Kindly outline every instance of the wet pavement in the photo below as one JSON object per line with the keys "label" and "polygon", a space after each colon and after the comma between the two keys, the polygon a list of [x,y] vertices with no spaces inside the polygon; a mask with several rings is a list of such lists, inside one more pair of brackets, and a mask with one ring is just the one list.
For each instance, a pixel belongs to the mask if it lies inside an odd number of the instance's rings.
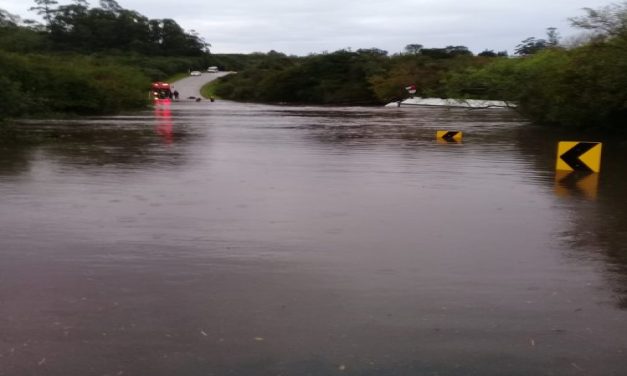
{"label": "wet pavement", "polygon": [[183,101],[190,99],[195,99],[200,97],[200,89],[206,84],[226,75],[233,73],[234,72],[214,72],[216,73],[201,72],[201,76],[189,76],[179,80],[171,84],[172,90],[177,90],[180,95],[180,100]]}
{"label": "wet pavement", "polygon": [[[509,110],[289,107],[202,101],[170,103],[141,113],[76,120],[27,121],[0,132],[0,375],[623,375],[627,366],[627,200],[626,147],[622,140],[605,139],[601,174],[563,176],[554,172],[557,141],[595,137],[529,126]],[[437,143],[435,130],[463,130],[463,143]]]}

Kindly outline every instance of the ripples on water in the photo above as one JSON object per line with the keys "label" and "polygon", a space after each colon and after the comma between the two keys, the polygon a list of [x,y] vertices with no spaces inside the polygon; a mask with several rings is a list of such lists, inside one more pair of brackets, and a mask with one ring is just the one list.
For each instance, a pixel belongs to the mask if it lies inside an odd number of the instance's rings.
{"label": "ripples on water", "polygon": [[[137,114],[92,119],[24,122],[4,132],[0,150],[0,375],[134,374],[138,375],[275,374],[441,375],[620,374],[626,369],[625,311],[627,307],[626,230],[624,144],[606,140],[603,172],[593,181],[580,177],[557,182],[553,169],[559,132],[530,126],[510,112],[457,109],[282,107],[247,104],[182,102]],[[462,144],[442,144],[435,142],[435,130],[463,130]]]}

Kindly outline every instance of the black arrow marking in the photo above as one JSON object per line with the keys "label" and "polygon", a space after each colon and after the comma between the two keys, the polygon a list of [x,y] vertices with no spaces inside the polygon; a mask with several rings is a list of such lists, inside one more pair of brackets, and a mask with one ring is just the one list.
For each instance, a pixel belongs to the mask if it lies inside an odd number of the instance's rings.
{"label": "black arrow marking", "polygon": [[576,145],[560,156],[560,158],[574,170],[581,171],[587,171],[592,172],[592,169],[583,162],[578,158],[597,145],[599,143],[585,142],[581,142]]}
{"label": "black arrow marking", "polygon": [[443,135],[442,138],[443,139],[449,142],[453,142],[455,141],[454,138],[459,132],[455,131],[449,131]]}

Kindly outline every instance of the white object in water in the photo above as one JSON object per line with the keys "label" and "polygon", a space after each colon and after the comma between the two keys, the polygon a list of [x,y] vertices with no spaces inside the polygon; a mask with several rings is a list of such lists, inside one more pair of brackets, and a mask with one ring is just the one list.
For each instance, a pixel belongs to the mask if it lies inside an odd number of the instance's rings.
{"label": "white object in water", "polygon": [[400,102],[393,102],[386,105],[386,107],[413,106],[429,106],[450,107],[473,108],[514,108],[517,106],[513,103],[504,101],[496,100],[461,99],[424,98],[418,97],[406,99]]}

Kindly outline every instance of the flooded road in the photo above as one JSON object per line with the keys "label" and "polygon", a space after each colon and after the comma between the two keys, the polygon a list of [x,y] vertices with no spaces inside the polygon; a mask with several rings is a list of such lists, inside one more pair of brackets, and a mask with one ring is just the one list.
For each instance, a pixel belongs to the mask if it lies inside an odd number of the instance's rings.
{"label": "flooded road", "polygon": [[201,76],[187,76],[173,83],[171,87],[179,92],[181,100],[189,99],[199,97],[202,87],[206,84],[224,76],[231,74],[232,72],[215,72],[211,73],[205,72],[201,72]]}
{"label": "flooded road", "polygon": [[[587,137],[528,126],[511,112],[456,109],[279,107],[218,102],[177,102],[135,115],[67,121],[31,121],[3,131],[0,143],[0,375],[624,375],[627,368],[627,179],[625,142],[605,140],[602,173],[591,176],[555,176],[556,141]],[[465,138],[462,144],[436,143],[435,130],[462,130]]]}

